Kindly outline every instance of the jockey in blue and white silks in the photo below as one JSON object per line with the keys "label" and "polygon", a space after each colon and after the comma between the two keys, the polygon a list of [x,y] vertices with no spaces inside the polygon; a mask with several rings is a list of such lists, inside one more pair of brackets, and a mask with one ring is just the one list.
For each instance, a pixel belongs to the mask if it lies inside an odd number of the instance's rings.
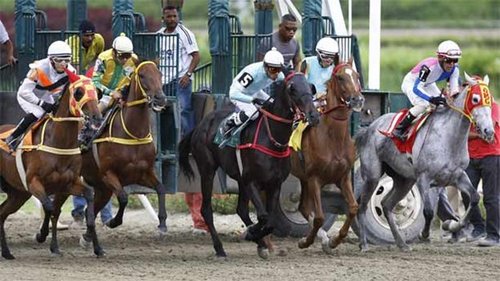
{"label": "jockey in blue and white silks", "polygon": [[316,51],[317,55],[308,57],[302,60],[299,70],[305,74],[308,82],[314,85],[316,94],[316,99],[326,94],[327,87],[326,83],[331,79],[333,71],[339,60],[338,54],[339,48],[337,41],[330,37],[326,37],[319,40],[316,46]]}
{"label": "jockey in blue and white silks", "polygon": [[405,132],[415,118],[425,111],[429,103],[437,105],[446,104],[446,99],[440,96],[441,92],[435,82],[449,80],[449,95],[453,95],[459,92],[459,68],[457,64],[462,52],[457,44],[450,40],[441,42],[437,49],[437,57],[426,58],[420,62],[405,76],[401,87],[403,92],[407,95],[413,107],[409,109],[409,113],[398,126],[393,133],[393,135],[403,140]]}
{"label": "jockey in blue and white silks", "polygon": [[263,105],[267,102],[272,102],[269,95],[263,90],[269,86],[274,82],[284,80],[284,74],[282,73],[283,61],[283,56],[274,47],[266,53],[262,62],[253,63],[247,66],[240,71],[233,80],[229,92],[230,101],[236,105],[236,111],[229,117],[224,126],[221,133],[224,135],[231,129],[243,123],[249,118],[255,120],[258,116],[256,104]]}

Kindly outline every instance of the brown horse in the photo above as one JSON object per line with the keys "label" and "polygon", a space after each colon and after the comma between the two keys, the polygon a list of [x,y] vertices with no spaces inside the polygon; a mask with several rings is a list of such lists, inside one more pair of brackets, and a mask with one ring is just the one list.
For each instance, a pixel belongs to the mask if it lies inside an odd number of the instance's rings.
{"label": "brown horse", "polygon": [[[83,154],[83,164],[82,175],[87,183],[95,188],[95,216],[109,200],[113,193],[117,196],[119,203],[119,209],[116,215],[107,225],[113,229],[122,224],[124,211],[128,201],[128,196],[123,187],[132,184],[137,184],[155,189],[158,195],[159,203],[159,230],[164,233],[166,229],[165,189],[155,174],[155,163],[156,151],[151,132],[150,112],[149,107],[156,111],[160,111],[166,106],[167,100],[162,90],[161,74],[154,62],[146,61],[139,64],[131,76],[129,92],[125,103],[112,112],[110,122],[106,124],[101,134],[93,142],[91,149]],[[89,242],[91,236],[90,229],[82,238]]]}
{"label": "brown horse", "polygon": [[306,129],[303,134],[301,151],[292,153],[291,157],[292,169],[292,174],[300,179],[302,191],[299,209],[303,216],[312,222],[312,228],[307,236],[299,241],[299,248],[307,248],[313,243],[318,231],[323,224],[324,218],[321,202],[321,188],[328,184],[334,184],[340,188],[349,208],[346,220],[337,237],[323,242],[323,250],[329,252],[331,248],[335,248],[347,234],[349,227],[357,212],[358,206],[354,197],[351,179],[351,172],[355,159],[355,147],[350,135],[350,116],[351,110],[359,111],[363,107],[364,99],[360,91],[359,75],[352,67],[352,59],[348,63],[340,64],[334,68],[331,79],[327,83],[326,105],[321,108],[322,113],[319,125]]}
{"label": "brown horse", "polygon": [[[41,121],[39,125],[32,130],[32,145],[20,145],[15,156],[4,150],[0,150],[0,179],[2,188],[7,194],[7,198],[0,206],[0,240],[2,251],[2,256],[7,259],[15,259],[8,247],[6,240],[4,226],[5,221],[10,214],[14,213],[33,195],[41,201],[45,212],[45,218],[40,231],[36,236],[37,241],[41,243],[45,241],[49,231],[49,217],[53,226],[57,225],[62,205],[70,194],[85,197],[89,206],[93,206],[93,194],[91,189],[85,187],[80,180],[80,174],[82,163],[78,139],[82,119],[81,107],[95,120],[102,117],[97,107],[97,97],[95,88],[89,78],[81,77],[78,81],[65,85],[59,103],[57,111]],[[90,231],[94,246],[94,253],[99,256],[104,255],[97,239],[93,214],[89,211],[87,225]],[[50,250],[53,254],[60,255],[57,239],[57,228],[52,226],[52,235]],[[0,133],[11,129],[14,125],[4,125],[0,127]],[[52,201],[48,196],[52,194],[56,195]]]}

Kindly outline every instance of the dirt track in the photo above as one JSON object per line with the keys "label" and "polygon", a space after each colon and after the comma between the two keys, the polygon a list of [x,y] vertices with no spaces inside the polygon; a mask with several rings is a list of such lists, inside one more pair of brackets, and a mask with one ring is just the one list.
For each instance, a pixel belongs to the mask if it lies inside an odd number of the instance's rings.
{"label": "dirt track", "polygon": [[[430,278],[434,280],[500,280],[499,260],[500,256],[500,247],[485,249],[464,243],[451,245],[441,240],[436,230],[431,244],[415,244],[411,253],[402,253],[396,247],[372,246],[372,251],[365,254],[360,253],[356,244],[344,243],[331,255],[324,255],[319,244],[314,244],[310,249],[302,250],[297,248],[297,238],[274,239],[279,249],[284,249],[287,254],[282,256],[273,255],[266,261],[258,258],[254,244],[240,241],[235,233],[242,230],[238,216],[220,216],[216,218],[216,225],[224,235],[222,239],[229,257],[225,262],[213,258],[213,250],[209,236],[194,236],[189,230],[190,218],[185,214],[171,215],[168,220],[169,232],[165,240],[160,240],[155,230],[155,226],[143,211],[127,211],[124,225],[114,230],[98,227],[101,242],[107,253],[106,258],[96,259],[90,250],[84,250],[78,245],[79,229],[73,228],[60,232],[59,239],[63,257],[50,256],[48,243],[38,244],[32,238],[40,221],[35,216],[20,213],[13,216],[5,223],[11,250],[17,259],[10,262],[0,257],[0,280],[7,280],[275,280],[424,280]],[[64,217],[62,221],[69,221],[69,217]],[[355,236],[351,234],[349,239],[354,240]]]}

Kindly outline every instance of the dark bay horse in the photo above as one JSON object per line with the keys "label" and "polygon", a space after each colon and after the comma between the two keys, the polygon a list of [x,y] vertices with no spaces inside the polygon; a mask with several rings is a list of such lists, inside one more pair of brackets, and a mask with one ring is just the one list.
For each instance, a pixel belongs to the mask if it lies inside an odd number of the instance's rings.
{"label": "dark bay horse", "polygon": [[[465,73],[465,77],[469,85],[466,87],[443,108],[438,108],[432,112],[417,134],[411,155],[399,152],[392,140],[380,133],[387,130],[395,113],[386,114],[378,118],[365,130],[359,132],[356,136],[356,145],[360,157],[361,165],[360,169],[362,180],[361,193],[358,217],[359,227],[360,247],[363,252],[368,250],[365,226],[367,205],[380,179],[384,173],[393,178],[395,186],[381,202],[383,211],[398,246],[403,251],[412,250],[402,238],[396,225],[392,211],[396,204],[405,197],[415,183],[417,185],[426,205],[425,210],[431,214],[424,212],[425,217],[432,216],[432,208],[426,206],[430,203],[428,191],[430,187],[449,186],[454,186],[469,196],[470,204],[463,218],[456,223],[462,228],[467,222],[471,206],[477,205],[479,201],[479,195],[472,185],[465,171],[469,161],[467,146],[467,141],[470,123],[474,121],[479,133],[484,140],[492,140],[494,131],[491,115],[491,97],[487,84],[480,79],[473,79]],[[459,230],[453,225],[453,231]]]}
{"label": "dark bay horse", "polygon": [[303,132],[301,149],[297,152],[293,151],[291,155],[292,174],[301,180],[301,197],[299,209],[303,216],[311,222],[312,228],[307,236],[299,241],[299,248],[309,247],[313,242],[324,221],[324,216],[321,203],[321,188],[327,184],[335,184],[340,188],[349,208],[346,219],[337,237],[330,240],[322,241],[323,250],[327,252],[338,245],[347,234],[350,226],[357,213],[358,206],[353,193],[351,174],[355,159],[355,147],[350,135],[350,110],[359,111],[363,108],[364,100],[359,81],[359,75],[352,67],[352,59],[348,63],[340,64],[334,68],[331,79],[327,83],[326,103],[321,110],[322,114],[318,125],[307,129]]}
{"label": "dark bay horse", "polygon": [[[194,175],[187,156],[191,152],[196,162],[201,178],[201,184],[203,199],[201,212],[210,232],[217,257],[227,257],[214,225],[211,201],[213,181],[216,170],[220,167],[232,178],[238,182],[239,190],[238,213],[246,225],[251,225],[248,208],[248,200],[251,200],[257,211],[258,223],[250,227],[246,239],[258,242],[259,255],[263,258],[267,258],[268,252],[262,238],[272,232],[273,228],[272,216],[277,204],[282,182],[286,179],[290,171],[290,167],[288,142],[292,131],[292,120],[297,111],[305,115],[307,120],[313,125],[317,124],[320,116],[312,104],[312,91],[303,74],[299,73],[293,73],[288,75],[284,82],[276,84],[276,92],[274,96],[274,102],[268,107],[260,109],[260,116],[241,131],[240,141],[243,146],[238,149],[227,146],[220,148],[213,141],[221,121],[235,110],[232,108],[215,111],[205,117],[193,131],[182,139],[179,145],[179,159],[181,170],[191,179]],[[262,201],[259,194],[263,190],[266,195],[266,202]],[[251,143],[252,149],[248,149]]]}
{"label": "dark bay horse", "polygon": [[[156,175],[155,170],[155,164],[156,150],[151,132],[150,107],[155,111],[160,111],[166,106],[167,100],[162,90],[161,73],[154,62],[148,61],[139,63],[131,77],[129,92],[124,104],[112,113],[110,121],[104,128],[99,136],[93,142],[91,149],[83,154],[83,165],[82,174],[86,183],[95,188],[95,216],[110,199],[113,193],[118,197],[119,209],[116,215],[107,225],[113,229],[122,224],[124,211],[128,201],[128,196],[123,187],[132,184],[137,184],[155,189],[158,195],[159,203],[159,230],[163,233],[167,233],[166,222],[165,196],[166,191]],[[89,242],[90,234],[89,229],[83,238]]]}
{"label": "dark bay horse", "polygon": [[[80,109],[83,108],[93,120],[98,120],[101,116],[97,106],[97,94],[91,80],[85,77],[81,77],[78,81],[65,85],[59,103],[57,111],[43,120],[39,126],[32,130],[33,134],[33,145],[19,145],[15,157],[4,150],[0,150],[0,179],[3,189],[7,194],[7,198],[0,206],[0,240],[2,251],[2,256],[7,259],[14,259],[7,245],[4,227],[5,221],[9,215],[15,212],[33,195],[41,201],[45,213],[45,217],[40,232],[35,236],[38,242],[44,242],[49,232],[49,217],[52,225],[56,227],[62,205],[70,194],[85,197],[89,206],[93,206],[93,193],[91,189],[84,186],[80,179],[82,161],[78,139],[83,117]],[[95,227],[94,217],[91,211],[87,213],[87,226],[94,245],[94,253],[101,257],[104,253],[98,242]],[[52,226],[52,235],[50,250],[53,254],[60,255],[57,239],[57,228]],[[12,128],[12,124],[0,126],[0,133]],[[56,195],[52,201],[48,196],[52,194]]]}

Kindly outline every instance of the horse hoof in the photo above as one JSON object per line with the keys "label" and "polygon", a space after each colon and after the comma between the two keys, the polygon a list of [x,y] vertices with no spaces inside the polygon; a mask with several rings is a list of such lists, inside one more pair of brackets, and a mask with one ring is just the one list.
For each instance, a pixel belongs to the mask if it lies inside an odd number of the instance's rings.
{"label": "horse hoof", "polygon": [[333,250],[331,246],[330,248],[329,241],[325,242],[327,243],[321,243],[323,252],[330,255],[333,254]]}
{"label": "horse hoof", "polygon": [[442,227],[443,230],[453,232],[458,232],[462,227],[462,225],[457,221],[453,220],[449,219],[451,220],[445,220],[447,221],[443,222]]}
{"label": "horse hoof", "polygon": [[117,227],[122,224],[122,221],[115,220],[114,218],[112,219],[108,222],[107,221],[106,226],[112,229]]}
{"label": "horse hoof", "polygon": [[298,243],[298,247],[301,249],[303,249],[309,247],[309,244],[308,246],[307,241],[305,237],[304,237],[300,239]]}
{"label": "horse hoof", "polygon": [[2,257],[8,260],[13,260],[16,258],[9,252],[4,252],[3,254],[2,252]]}
{"label": "horse hoof", "polygon": [[166,235],[168,231],[168,229],[165,225],[165,227],[158,227],[158,231],[161,238],[162,237]]}
{"label": "horse hoof", "polygon": [[86,240],[84,235],[83,234],[80,238],[79,243],[82,248],[87,249],[90,247],[91,243],[91,242]]}
{"label": "horse hoof", "polygon": [[430,243],[430,239],[428,234],[426,235],[425,235],[422,233],[421,232],[418,236],[419,241],[423,242],[424,243]]}
{"label": "horse hoof", "polygon": [[359,246],[361,254],[362,253],[366,253],[370,250],[369,249],[368,245],[360,244]]}
{"label": "horse hoof", "polygon": [[406,245],[403,245],[399,246],[400,250],[403,252],[411,252],[412,250],[413,249],[409,246],[405,244]]}
{"label": "horse hoof", "polygon": [[55,251],[51,250],[51,256],[54,257],[58,258],[63,256],[61,252],[59,250]]}
{"label": "horse hoof", "polygon": [[46,236],[42,236],[40,233],[36,233],[34,236],[34,240],[39,243],[44,243],[46,240]]}
{"label": "horse hoof", "polygon": [[257,249],[259,257],[265,260],[267,260],[268,259],[270,254],[268,249],[266,248],[257,247],[259,248]]}
{"label": "horse hoof", "polygon": [[106,252],[102,249],[97,249],[99,250],[95,250],[94,253],[95,254],[97,258],[101,258],[106,256]]}

